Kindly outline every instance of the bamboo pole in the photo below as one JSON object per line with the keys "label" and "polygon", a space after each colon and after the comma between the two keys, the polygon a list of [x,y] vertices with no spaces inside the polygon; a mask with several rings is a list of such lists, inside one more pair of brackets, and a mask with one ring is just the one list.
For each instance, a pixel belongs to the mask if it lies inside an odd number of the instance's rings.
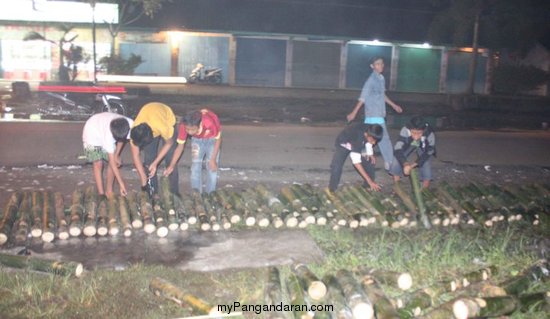
{"label": "bamboo pole", "polygon": [[516,298],[512,296],[501,296],[497,297],[477,298],[465,298],[467,297],[460,298],[453,303],[453,313],[456,319],[463,319],[479,317],[496,317],[508,315],[515,311],[518,307],[518,303]]}
{"label": "bamboo pole", "polygon": [[409,290],[413,284],[413,280],[411,275],[406,272],[402,272],[383,270],[363,267],[356,270],[355,272],[359,277],[371,276],[383,284],[395,287],[400,289],[404,291]]}
{"label": "bamboo pole", "polygon": [[97,235],[101,236],[105,236],[107,235],[109,231],[108,226],[108,214],[109,216],[108,200],[105,195],[99,195],[98,198],[99,201],[98,206],[97,229]]}
{"label": "bamboo pole", "polygon": [[54,192],[54,198],[55,212],[57,227],[57,237],[62,240],[68,239],[70,235],[68,229],[68,225],[65,214],[64,200],[63,195],[59,192]]}
{"label": "bamboo pole", "polygon": [[374,316],[374,309],[372,304],[368,297],[365,294],[358,283],[355,279],[350,271],[346,270],[339,270],[335,276],[341,288],[347,304],[351,308],[354,319],[372,319]]}
{"label": "bamboo pole", "polygon": [[97,233],[97,218],[98,202],[98,198],[95,187],[91,185],[86,189],[84,202],[85,208],[84,221],[83,234],[87,237],[94,237]]}
{"label": "bamboo pole", "polygon": [[304,310],[304,305],[307,305],[303,289],[297,276],[291,273],[287,278],[286,283],[287,290],[290,303],[292,307],[294,318],[301,319],[309,319],[313,318],[313,313],[308,312]]}
{"label": "bamboo pole", "polygon": [[79,277],[83,271],[83,267],[81,263],[73,262],[66,262],[36,258],[27,256],[20,256],[4,254],[0,254],[0,264],[9,267],[21,269],[27,269],[36,271],[47,272],[59,275],[68,276],[72,275]]}
{"label": "bamboo pole", "polygon": [[372,276],[368,275],[361,278],[361,285],[363,289],[366,293],[370,301],[373,303],[377,319],[401,319],[397,311],[376,280]]}
{"label": "bamboo pole", "polygon": [[179,227],[180,229],[185,231],[189,228],[189,224],[187,220],[187,215],[185,206],[181,197],[177,196],[174,196],[174,204],[179,225],[181,225]]}
{"label": "bamboo pole", "polygon": [[140,212],[142,217],[143,223],[143,228],[146,234],[150,234],[156,231],[156,227],[153,218],[153,208],[148,196],[147,192],[141,191],[139,194],[140,208]]}
{"label": "bamboo pole", "polygon": [[55,225],[54,220],[55,220],[53,200],[52,199],[52,193],[49,191],[43,191],[43,201],[42,224],[42,232],[41,239],[45,242],[52,242],[55,238]]}
{"label": "bamboo pole", "polygon": [[75,189],[72,195],[72,204],[70,208],[70,213],[69,234],[74,237],[78,237],[82,231],[82,216],[84,211],[83,202],[83,195],[81,189]]}
{"label": "bamboo pole", "polygon": [[160,190],[160,194],[162,199],[162,203],[164,210],[166,214],[167,222],[168,229],[174,231],[181,227],[180,226],[177,215],[175,207],[175,202],[174,198],[178,196],[170,191],[169,181],[168,177],[161,177]]}
{"label": "bamboo pole", "polygon": [[5,207],[4,212],[0,221],[0,245],[5,244],[8,240],[14,223],[17,215],[17,211],[20,203],[21,195],[17,192],[13,192]]}
{"label": "bamboo pole", "polygon": [[352,319],[353,315],[351,309],[347,305],[345,298],[342,292],[342,289],[337,280],[333,275],[327,275],[321,280],[326,284],[328,289],[327,298],[333,306],[332,317],[339,319]]}
{"label": "bamboo pole", "polygon": [[167,220],[166,213],[163,209],[160,204],[160,199],[156,193],[155,196],[155,204],[153,208],[153,214],[156,227],[156,233],[158,237],[163,238],[167,236],[168,234]]}
{"label": "bamboo pole", "polygon": [[294,273],[300,280],[304,285],[307,292],[310,298],[316,301],[322,300],[325,296],[327,292],[327,288],[325,284],[304,264],[299,263],[297,264],[293,264],[291,268]]}
{"label": "bamboo pole", "polygon": [[133,229],[139,229],[143,227],[143,223],[142,216],[140,212],[138,203],[137,203],[136,199],[138,195],[135,191],[133,191],[126,196],[128,203],[128,207],[130,215],[132,221],[131,224]]}
{"label": "bamboo pole", "polygon": [[117,200],[117,199],[114,194],[108,197],[108,229],[109,235],[114,236],[118,235],[119,231],[120,233],[120,228],[118,220],[119,220],[119,211],[120,205]]}
{"label": "bamboo pole", "polygon": [[541,260],[522,272],[522,273],[514,277],[508,279],[499,284],[507,293],[513,295],[517,295],[522,293],[528,289],[534,282],[547,281],[550,279],[549,264],[547,260]]}
{"label": "bamboo pole", "polygon": [[29,192],[25,192],[22,197],[17,218],[14,225],[15,239],[16,244],[20,245],[24,245],[24,244],[28,237],[29,233],[29,217],[31,213],[31,205],[30,200],[31,200]]}
{"label": "bamboo pole", "polygon": [[216,307],[209,304],[195,296],[185,291],[164,279],[157,277],[151,279],[149,286],[150,291],[156,295],[173,301],[182,306],[186,305],[191,307],[195,311],[201,314],[206,314],[212,316],[220,315],[221,314]]}
{"label": "bamboo pole", "polygon": [[410,178],[414,195],[417,203],[418,211],[420,216],[420,220],[423,224],[424,228],[429,229],[432,227],[426,213],[426,210],[420,189],[420,184],[418,176],[417,168],[411,169]]}
{"label": "bamboo pole", "polygon": [[32,216],[31,229],[31,233],[32,237],[37,238],[41,237],[42,233],[42,222],[43,200],[43,196],[42,192],[36,191],[32,191],[32,203],[31,208]]}
{"label": "bamboo pole", "polygon": [[120,222],[122,228],[122,232],[124,237],[130,237],[132,234],[132,226],[130,222],[130,215],[128,211],[128,207],[126,197],[122,196],[119,196],[118,199],[119,206]]}
{"label": "bamboo pole", "polygon": [[[266,304],[276,306],[283,303],[283,295],[281,285],[280,275],[279,271],[277,267],[269,267],[268,272],[266,288],[265,287]],[[285,318],[285,315],[280,310],[279,312],[276,307],[274,313],[270,313],[270,318]]]}

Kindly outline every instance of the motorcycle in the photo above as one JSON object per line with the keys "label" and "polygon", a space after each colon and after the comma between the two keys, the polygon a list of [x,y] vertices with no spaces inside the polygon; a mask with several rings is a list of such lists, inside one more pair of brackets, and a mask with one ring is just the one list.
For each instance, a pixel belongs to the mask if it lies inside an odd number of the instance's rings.
{"label": "motorcycle", "polygon": [[75,94],[52,92],[41,92],[41,95],[38,100],[37,105],[37,109],[40,114],[49,115],[89,116],[101,112],[110,112],[123,115],[127,115],[127,107],[120,96],[108,94],[98,93],[93,96],[93,102],[88,98],[79,97]]}
{"label": "motorcycle", "polygon": [[206,69],[202,63],[198,63],[194,69],[191,72],[188,78],[188,83],[204,82],[208,83],[219,84],[222,82],[222,69],[218,68]]}

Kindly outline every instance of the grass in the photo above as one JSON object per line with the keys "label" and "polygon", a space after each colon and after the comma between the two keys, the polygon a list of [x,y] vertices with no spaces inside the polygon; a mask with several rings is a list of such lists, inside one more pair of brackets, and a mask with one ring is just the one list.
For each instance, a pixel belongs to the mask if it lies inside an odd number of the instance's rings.
{"label": "grass", "polygon": [[[22,270],[0,269],[0,313],[2,318],[176,318],[192,315],[190,309],[179,306],[175,303],[155,296],[148,289],[149,281],[155,276],[161,277],[212,304],[230,304],[236,301],[248,304],[265,304],[264,292],[267,268],[223,271],[205,273],[185,271],[163,266],[149,266],[138,264],[122,271],[102,270],[87,271],[82,278],[62,277]],[[500,225],[490,229],[475,227],[451,227],[428,230],[416,229],[402,230],[366,228],[353,231],[348,229],[333,231],[327,228],[312,227],[307,230],[326,256],[323,263],[310,265],[310,269],[320,277],[343,268],[367,267],[412,273],[416,287],[426,286],[442,280],[448,280],[486,265],[496,265],[500,271],[492,280],[496,283],[520,272],[541,258],[536,242],[548,237],[548,227],[535,227],[522,223],[511,225]],[[548,313],[531,311],[527,313],[516,313],[511,318],[544,318]],[[550,291],[550,282],[534,284],[528,291]],[[288,267],[280,267],[282,279],[290,273]],[[387,293],[391,298],[401,293],[388,287]],[[253,313],[246,316],[256,317]]]}

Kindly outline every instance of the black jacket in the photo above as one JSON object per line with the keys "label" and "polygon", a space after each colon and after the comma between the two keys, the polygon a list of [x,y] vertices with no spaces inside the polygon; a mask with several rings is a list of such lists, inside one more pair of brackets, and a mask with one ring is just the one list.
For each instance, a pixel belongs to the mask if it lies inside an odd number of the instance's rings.
{"label": "black jacket", "polygon": [[355,124],[348,126],[337,136],[335,144],[337,147],[349,143],[351,146],[351,151],[354,152],[361,153],[364,148],[367,141],[365,137],[365,130],[372,124],[368,124],[358,123],[360,124]]}
{"label": "black jacket", "polygon": [[427,124],[418,146],[413,145],[413,141],[409,127],[404,127],[401,129],[399,138],[394,147],[394,156],[402,166],[407,161],[407,157],[415,150],[418,150],[419,157],[416,162],[419,167],[423,165],[428,160],[430,156],[436,156],[435,141],[435,135],[430,125]]}

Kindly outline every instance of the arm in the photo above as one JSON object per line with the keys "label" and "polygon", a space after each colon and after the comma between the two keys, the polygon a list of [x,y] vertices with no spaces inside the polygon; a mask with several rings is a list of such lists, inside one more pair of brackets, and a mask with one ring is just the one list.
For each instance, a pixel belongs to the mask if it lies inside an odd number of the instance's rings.
{"label": "arm", "polygon": [[147,182],[147,176],[145,171],[139,154],[140,152],[139,148],[132,143],[130,143],[131,147],[132,156],[134,164],[140,178],[141,186],[143,187]]}
{"label": "arm", "polygon": [[385,102],[389,104],[397,113],[401,113],[403,112],[402,107],[392,101],[386,94],[385,97]]}
{"label": "arm", "polygon": [[[119,183],[121,195],[125,196],[127,195],[127,191],[125,186],[124,181],[121,176],[120,171],[116,162],[116,155],[112,153],[108,153],[109,165],[112,170],[115,177],[118,183]],[[118,149],[118,144],[117,147]]]}
{"label": "arm", "polygon": [[164,140],[164,144],[161,148],[155,159],[149,166],[149,176],[154,176],[156,172],[157,167],[161,160],[165,157],[172,145],[173,145],[174,141],[172,138],[170,138]]}
{"label": "arm", "polygon": [[429,158],[429,157],[434,155],[435,153],[435,134],[432,132],[430,132],[426,140],[426,148],[422,154],[417,160],[416,162],[417,166],[421,167]]}
{"label": "arm", "polygon": [[380,186],[371,179],[366,172],[361,164],[362,163],[353,163],[354,166],[365,181],[368,183],[372,190],[376,191],[380,191],[381,190]]}
{"label": "arm", "polygon": [[114,155],[115,164],[119,167],[123,164],[122,163],[120,156],[125,143],[126,142],[117,142],[116,145],[116,147]]}
{"label": "arm", "polygon": [[349,113],[346,117],[348,122],[350,122],[356,117],[357,113],[359,110],[364,104],[365,103],[361,100],[358,100],[358,101],[351,113]]}
{"label": "arm", "polygon": [[174,152],[173,156],[169,165],[164,172],[163,175],[166,176],[170,175],[173,171],[177,164],[180,158],[184,151],[185,143],[181,144],[178,144]]}

